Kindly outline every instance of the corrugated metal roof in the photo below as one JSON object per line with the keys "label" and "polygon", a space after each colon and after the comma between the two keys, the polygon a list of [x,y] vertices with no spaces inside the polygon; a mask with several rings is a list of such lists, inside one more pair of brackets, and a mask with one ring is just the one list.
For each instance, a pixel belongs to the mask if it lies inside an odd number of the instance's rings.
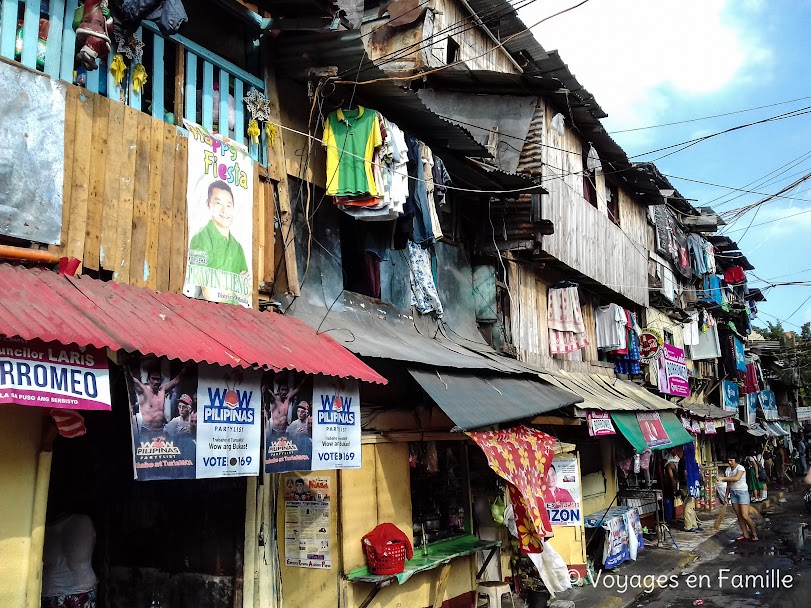
{"label": "corrugated metal roof", "polygon": [[273,58],[278,76],[302,82],[307,82],[309,68],[337,66],[339,74],[346,74],[346,80],[353,80],[360,69],[362,81],[385,79],[380,82],[354,87],[354,101],[379,111],[403,129],[410,132],[433,147],[447,148],[463,155],[478,157],[490,157],[488,150],[476,141],[467,130],[445,119],[439,117],[428,108],[414,91],[400,86],[372,62],[364,48],[360,30],[350,30],[301,34],[287,33],[277,38]]}
{"label": "corrugated metal roof", "polygon": [[470,430],[487,426],[521,420],[582,402],[582,398],[571,392],[531,379],[496,377],[483,377],[479,375],[408,369],[410,373],[431,398],[451,419],[456,425],[465,430]]}
{"label": "corrugated metal roof", "polygon": [[634,411],[657,410],[671,410],[676,409],[676,405],[649,392],[632,383],[617,378],[595,374],[576,373],[561,371],[538,373],[542,379],[561,388],[574,392],[583,398],[583,403],[579,406],[585,409],[593,409],[605,411]]}
{"label": "corrugated metal roof", "polygon": [[279,370],[294,370],[310,374],[323,374],[385,384],[386,380],[328,336],[318,334],[304,323],[278,314],[190,299],[183,296],[83,277],[69,277],[45,270],[0,264],[0,334],[30,340],[35,339],[162,356],[185,361],[205,362],[223,366]]}

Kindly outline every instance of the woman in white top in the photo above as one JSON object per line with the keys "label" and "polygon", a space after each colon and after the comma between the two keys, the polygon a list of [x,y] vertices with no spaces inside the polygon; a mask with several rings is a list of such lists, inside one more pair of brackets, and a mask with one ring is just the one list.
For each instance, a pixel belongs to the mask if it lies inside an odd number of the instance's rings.
{"label": "woman in white top", "polygon": [[729,465],[725,472],[725,476],[717,478],[723,482],[727,482],[728,486],[729,500],[733,507],[742,533],[736,540],[747,540],[758,541],[757,531],[749,513],[750,500],[746,478],[746,472],[743,466],[738,463],[736,454],[730,452],[728,460]]}

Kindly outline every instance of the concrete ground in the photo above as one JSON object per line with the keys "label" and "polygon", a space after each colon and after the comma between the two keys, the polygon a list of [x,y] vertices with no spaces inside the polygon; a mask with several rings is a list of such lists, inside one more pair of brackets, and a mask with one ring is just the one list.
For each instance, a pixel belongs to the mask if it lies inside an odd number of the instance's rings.
{"label": "concrete ground", "polygon": [[716,513],[701,515],[703,532],[693,533],[672,530],[678,549],[671,542],[666,549],[647,545],[636,562],[627,562],[614,570],[604,572],[595,585],[574,589],[550,602],[549,607],[571,608],[570,601],[583,608],[680,608],[697,605],[730,608],[741,606],[769,606],[787,608],[811,606],[811,525],[805,533],[808,545],[804,545],[801,529],[811,522],[811,512],[807,511],[802,499],[803,491],[799,485],[794,492],[776,493],[766,502],[754,505],[761,513],[755,520],[761,541],[734,541],[740,532],[731,507],[719,531],[711,529]]}

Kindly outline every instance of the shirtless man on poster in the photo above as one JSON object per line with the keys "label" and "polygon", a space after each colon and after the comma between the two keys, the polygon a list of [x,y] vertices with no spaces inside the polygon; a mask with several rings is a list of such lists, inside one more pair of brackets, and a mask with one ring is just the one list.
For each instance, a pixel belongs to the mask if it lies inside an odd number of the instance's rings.
{"label": "shirtless man on poster", "polygon": [[157,431],[163,430],[165,422],[164,411],[164,405],[167,393],[171,392],[179,383],[181,375],[187,370],[185,366],[174,378],[165,383],[161,384],[162,376],[159,370],[151,370],[148,374],[148,380],[147,384],[142,383],[132,372],[128,367],[128,371],[138,397],[142,429]]}
{"label": "shirtless man on poster", "polygon": [[290,391],[289,387],[294,379],[294,374],[290,372],[288,384],[280,384],[278,388],[278,393],[274,393],[270,387],[266,387],[267,396],[270,406],[270,415],[269,420],[270,424],[277,433],[284,433],[287,429],[287,420],[290,404],[293,399],[299,392],[306,380],[306,375],[296,388]]}

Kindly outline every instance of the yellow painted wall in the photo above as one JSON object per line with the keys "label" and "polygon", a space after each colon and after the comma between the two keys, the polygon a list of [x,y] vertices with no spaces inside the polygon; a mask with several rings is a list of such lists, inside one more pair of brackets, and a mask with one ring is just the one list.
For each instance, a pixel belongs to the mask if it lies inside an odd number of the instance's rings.
{"label": "yellow painted wall", "polygon": [[597,511],[606,509],[611,503],[616,494],[616,470],[615,459],[613,449],[615,439],[608,437],[604,437],[600,439],[600,447],[606,486],[606,493],[584,499],[583,504],[584,515],[588,515]]}
{"label": "yellow painted wall", "polygon": [[[322,570],[288,567],[284,565],[284,523],[283,494],[279,497],[280,505],[277,515],[285,608],[309,608],[313,606],[338,606],[352,608],[359,606],[371,589],[371,585],[351,583],[344,580],[343,574],[365,563],[360,538],[382,522],[391,522],[412,538],[412,518],[407,443],[382,443],[362,446],[362,469],[335,472],[330,471],[297,476],[310,477],[330,477],[332,495],[331,516],[332,570]],[[438,569],[417,575],[402,585],[395,584],[381,590],[369,608],[398,607],[419,608],[432,605],[439,573]],[[449,599],[474,589],[473,557],[453,560],[445,597]],[[287,475],[283,475],[281,485],[283,490]]]}
{"label": "yellow painted wall", "polygon": [[37,469],[37,458],[40,442],[42,411],[36,408],[13,405],[0,405],[0,605],[4,608],[20,608],[24,606],[31,538],[33,499]]}

